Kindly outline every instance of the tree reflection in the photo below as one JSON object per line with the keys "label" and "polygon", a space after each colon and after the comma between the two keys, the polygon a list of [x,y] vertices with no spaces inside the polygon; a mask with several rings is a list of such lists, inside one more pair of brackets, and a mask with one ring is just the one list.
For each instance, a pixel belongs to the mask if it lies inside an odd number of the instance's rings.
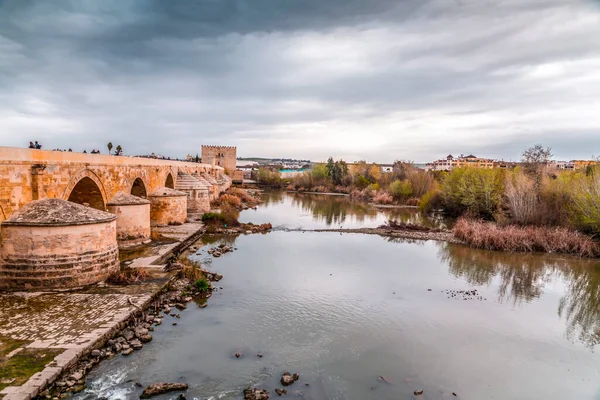
{"label": "tree reflection", "polygon": [[323,222],[329,226],[341,226],[349,217],[358,222],[371,222],[375,224],[379,216],[384,215],[386,219],[390,219],[405,223],[419,224],[432,227],[442,228],[447,226],[447,221],[441,218],[433,218],[422,214],[415,209],[407,208],[392,208],[388,209],[376,208],[370,205],[350,200],[347,196],[338,196],[298,193],[288,193],[292,200],[292,205],[301,208],[304,212],[311,213],[313,217],[316,221]]}
{"label": "tree reflection", "polygon": [[588,347],[593,347],[600,342],[600,262],[592,260],[538,254],[508,253],[478,250],[454,244],[442,243],[439,246],[439,255],[442,261],[448,263],[450,272],[457,277],[464,279],[472,285],[491,285],[494,279],[498,279],[498,301],[503,302],[512,302],[513,306],[517,306],[524,302],[529,302],[540,297],[546,284],[559,280],[563,281],[566,286],[565,292],[559,303],[558,312],[559,317],[564,318],[566,323],[566,337],[570,340],[578,340]]}

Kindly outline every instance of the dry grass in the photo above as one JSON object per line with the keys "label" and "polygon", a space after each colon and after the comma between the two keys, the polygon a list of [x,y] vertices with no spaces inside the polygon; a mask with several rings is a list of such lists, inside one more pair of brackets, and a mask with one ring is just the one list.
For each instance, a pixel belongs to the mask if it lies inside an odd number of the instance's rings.
{"label": "dry grass", "polygon": [[255,197],[251,195],[246,191],[242,189],[238,188],[230,188],[227,193],[228,194],[237,197],[244,203],[249,206],[254,206],[260,203],[260,200]]}
{"label": "dry grass", "polygon": [[231,194],[224,194],[220,196],[219,200],[219,204],[221,207],[228,206],[238,210],[242,209],[242,200],[238,197]]}
{"label": "dry grass", "polygon": [[581,257],[600,257],[600,245],[591,238],[578,232],[564,228],[552,227],[522,227],[513,225],[501,226],[493,223],[460,218],[455,225],[453,233],[455,237],[476,248],[491,250],[528,252],[553,252],[577,255]]}
{"label": "dry grass", "polygon": [[143,269],[135,268],[124,267],[117,272],[112,273],[107,279],[107,282],[114,285],[127,285],[141,282],[147,280],[150,276],[147,270]]}

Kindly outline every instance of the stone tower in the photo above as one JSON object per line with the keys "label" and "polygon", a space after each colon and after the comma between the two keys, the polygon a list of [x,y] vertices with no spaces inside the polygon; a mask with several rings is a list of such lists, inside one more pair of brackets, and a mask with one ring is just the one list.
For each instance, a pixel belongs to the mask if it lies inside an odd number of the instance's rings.
{"label": "stone tower", "polygon": [[202,162],[208,164],[212,164],[223,167],[229,175],[234,174],[236,167],[236,147],[230,146],[208,146],[202,145]]}

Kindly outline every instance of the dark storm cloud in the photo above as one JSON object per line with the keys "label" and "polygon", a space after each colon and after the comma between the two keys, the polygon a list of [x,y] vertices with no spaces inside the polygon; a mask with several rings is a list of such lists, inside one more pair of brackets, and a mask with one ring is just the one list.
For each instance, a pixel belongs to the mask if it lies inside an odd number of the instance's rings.
{"label": "dark storm cloud", "polygon": [[389,161],[397,158],[425,160],[450,153],[478,153],[492,157],[517,158],[522,147],[541,141],[553,146],[558,157],[571,158],[600,154],[599,124],[594,111],[600,108],[600,8],[592,1],[526,0],[369,0],[296,1],[289,0],[215,1],[35,1],[13,0],[0,2],[0,138],[5,145],[22,145],[32,139],[42,139],[48,147],[101,148],[109,140],[121,143],[129,153],[157,152],[173,156],[197,153],[202,143],[238,145],[240,154],[323,158],[328,156]]}

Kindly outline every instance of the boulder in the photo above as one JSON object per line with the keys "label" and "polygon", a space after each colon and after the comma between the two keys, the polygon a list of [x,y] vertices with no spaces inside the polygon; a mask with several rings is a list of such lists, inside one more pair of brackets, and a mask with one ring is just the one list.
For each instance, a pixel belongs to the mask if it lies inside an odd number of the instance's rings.
{"label": "boulder", "polygon": [[289,372],[284,372],[286,373],[283,373],[280,381],[283,386],[287,386],[292,385],[295,381],[292,376]]}
{"label": "boulder", "polygon": [[187,390],[188,385],[184,383],[170,383],[162,382],[160,383],[154,383],[148,386],[143,392],[140,396],[141,399],[146,399],[156,395],[163,394],[168,392],[173,391]]}
{"label": "boulder", "polygon": [[245,390],[244,391],[244,400],[267,400],[269,399],[269,395],[267,391],[263,389],[253,388],[249,388]]}

